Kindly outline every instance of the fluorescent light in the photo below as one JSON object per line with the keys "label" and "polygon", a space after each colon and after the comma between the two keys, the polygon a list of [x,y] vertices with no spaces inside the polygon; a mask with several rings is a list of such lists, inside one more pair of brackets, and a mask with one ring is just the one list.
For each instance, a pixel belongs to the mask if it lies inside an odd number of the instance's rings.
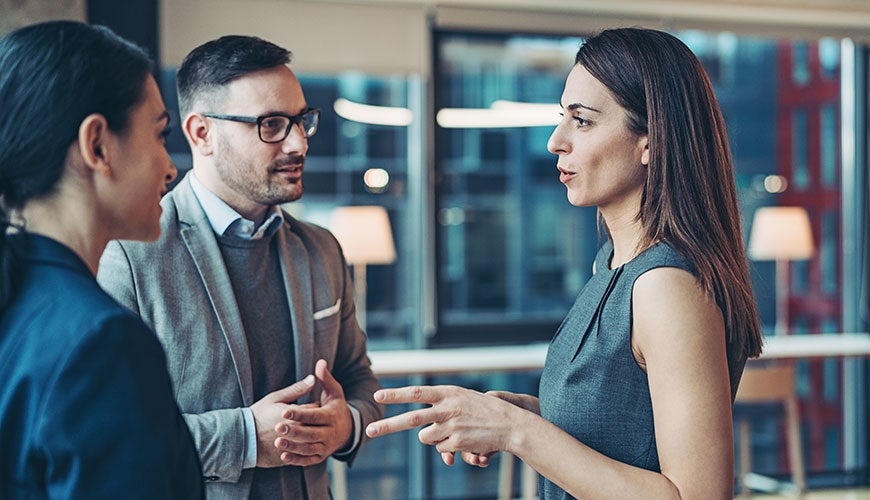
{"label": "fluorescent light", "polygon": [[493,102],[490,108],[442,108],[436,115],[436,121],[443,128],[502,128],[548,126],[556,126],[561,119],[560,115],[561,109],[558,104],[530,103],[500,100]]}
{"label": "fluorescent light", "polygon": [[334,103],[334,111],[341,117],[348,120],[368,124],[394,126],[407,126],[412,122],[413,118],[412,112],[409,109],[401,107],[392,107],[368,105],[353,102],[343,98],[339,98]]}

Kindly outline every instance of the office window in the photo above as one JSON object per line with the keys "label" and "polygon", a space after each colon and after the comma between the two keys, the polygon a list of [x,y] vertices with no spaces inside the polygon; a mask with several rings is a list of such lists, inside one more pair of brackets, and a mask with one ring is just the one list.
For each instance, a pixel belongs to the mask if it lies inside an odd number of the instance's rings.
{"label": "office window", "polygon": [[[483,343],[549,339],[591,271],[591,261],[599,245],[594,209],[573,208],[567,201],[564,187],[559,184],[555,158],[545,147],[553,126],[502,128],[436,128],[436,177],[438,314],[438,329],[434,343]],[[557,105],[580,39],[436,33],[435,111],[445,108],[490,108],[503,101]]]}
{"label": "office window", "polygon": [[795,188],[802,189],[806,189],[809,184],[808,159],[808,120],[806,109],[800,108],[794,110],[792,116],[792,181]]}
{"label": "office window", "polygon": [[818,240],[819,268],[819,277],[821,281],[821,291],[827,295],[836,295],[839,291],[840,284],[838,263],[839,261],[838,228],[839,224],[839,218],[837,213],[828,212],[823,215],[821,221],[821,236]]}
{"label": "office window", "polygon": [[826,104],[821,108],[820,125],[820,148],[821,180],[825,187],[834,188],[839,179],[838,170],[838,158],[839,154],[838,139],[837,111],[835,105],[831,104]]}
{"label": "office window", "polygon": [[[340,98],[357,103],[376,106],[407,107],[410,81],[403,77],[372,77],[352,73],[338,76],[298,75],[309,105],[324,109],[321,118],[324,127],[310,141],[305,175],[306,191],[302,199],[286,207],[297,212],[300,217],[328,227],[331,211],[338,206],[377,205],[387,208],[396,247],[397,261],[391,264],[368,265],[366,269],[366,330],[372,347],[377,348],[381,345],[396,347],[410,347],[412,320],[410,312],[417,304],[418,297],[410,291],[412,285],[402,271],[409,265],[406,258],[408,247],[417,243],[408,241],[408,207],[412,202],[407,189],[408,163],[408,131],[406,126],[375,125],[344,119],[334,109],[335,100]],[[366,173],[377,168],[387,180],[386,186],[378,187],[366,183]],[[322,184],[327,189],[318,189],[320,185],[309,186],[309,178],[323,179]]]}
{"label": "office window", "polygon": [[788,263],[791,270],[789,286],[790,292],[795,294],[806,293],[809,289],[809,266],[806,261],[795,261]]}
{"label": "office window", "polygon": [[840,40],[833,38],[823,38],[818,40],[818,56],[823,78],[831,80],[835,80],[839,79],[840,60],[841,55],[840,50]]}
{"label": "office window", "polygon": [[797,41],[792,44],[792,56],[793,60],[792,69],[792,81],[798,86],[802,86],[808,84],[811,78],[810,70],[809,51],[808,43],[804,41]]}

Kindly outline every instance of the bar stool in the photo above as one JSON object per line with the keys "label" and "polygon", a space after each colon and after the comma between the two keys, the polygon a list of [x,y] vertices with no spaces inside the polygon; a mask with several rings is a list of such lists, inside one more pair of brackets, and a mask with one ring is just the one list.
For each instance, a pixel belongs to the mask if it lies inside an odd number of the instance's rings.
{"label": "bar stool", "polygon": [[[792,363],[772,365],[757,365],[751,359],[746,366],[736,396],[735,403],[779,403],[784,407],[787,444],[792,478],[791,488],[800,499],[806,490],[805,478],[797,401],[794,388],[794,369]],[[780,490],[779,482],[751,472],[751,452],[749,418],[738,417],[738,444],[740,468],[739,481],[740,498],[749,498],[751,494],[750,485],[762,489]]]}

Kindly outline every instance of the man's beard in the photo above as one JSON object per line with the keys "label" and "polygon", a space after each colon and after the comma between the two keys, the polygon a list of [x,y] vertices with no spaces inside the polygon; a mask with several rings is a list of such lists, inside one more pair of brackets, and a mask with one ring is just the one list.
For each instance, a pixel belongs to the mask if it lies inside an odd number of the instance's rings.
{"label": "man's beard", "polygon": [[274,161],[267,166],[263,178],[258,178],[248,174],[255,173],[259,170],[236,156],[231,157],[216,163],[217,172],[227,186],[248,199],[262,205],[271,206],[298,200],[304,192],[301,175],[296,181],[289,183],[295,187],[288,189],[288,182],[282,179],[273,181],[279,171],[285,170],[289,167],[295,167],[304,168],[305,156],[294,153]]}

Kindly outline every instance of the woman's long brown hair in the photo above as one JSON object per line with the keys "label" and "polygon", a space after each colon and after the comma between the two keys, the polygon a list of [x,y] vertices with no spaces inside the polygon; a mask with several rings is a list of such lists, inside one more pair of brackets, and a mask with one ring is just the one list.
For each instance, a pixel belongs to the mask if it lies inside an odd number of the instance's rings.
{"label": "woman's long brown hair", "polygon": [[729,366],[739,365],[739,373],[746,358],[759,355],[762,347],[762,333],[747,263],[735,184],[733,164],[723,117],[709,79],[701,64],[688,47],[671,34],[637,27],[604,31],[586,41],[574,60],[607,87],[621,106],[628,111],[630,128],[636,133],[648,135],[650,160],[638,217],[644,229],[640,249],[660,241],[670,244],[693,263],[698,281],[706,292],[715,299],[723,313],[729,350]]}

